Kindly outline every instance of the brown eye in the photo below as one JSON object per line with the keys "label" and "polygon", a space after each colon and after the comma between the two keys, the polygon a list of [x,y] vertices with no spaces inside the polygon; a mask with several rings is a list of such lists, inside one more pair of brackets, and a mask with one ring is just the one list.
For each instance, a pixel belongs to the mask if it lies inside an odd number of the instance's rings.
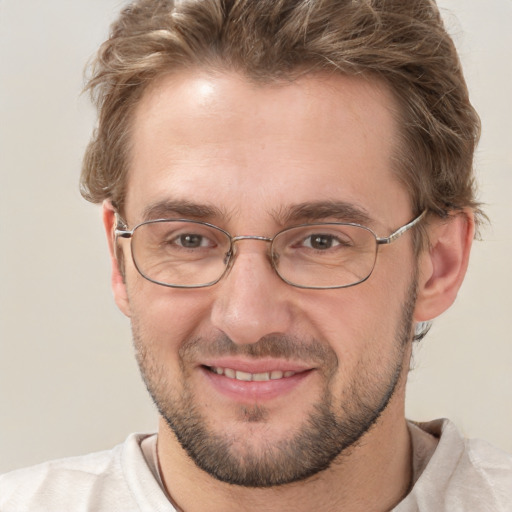
{"label": "brown eye", "polygon": [[328,234],[313,234],[307,237],[302,241],[301,245],[303,247],[320,251],[326,251],[333,248],[341,248],[349,246],[351,244],[349,242],[344,240],[339,236],[332,235]]}
{"label": "brown eye", "polygon": [[210,245],[205,237],[195,234],[183,234],[176,239],[176,243],[181,246],[185,248],[194,248],[205,247]]}
{"label": "brown eye", "polygon": [[331,248],[335,242],[334,236],[324,235],[316,235],[309,237],[308,242],[303,245],[309,246],[314,249],[321,250],[325,250]]}

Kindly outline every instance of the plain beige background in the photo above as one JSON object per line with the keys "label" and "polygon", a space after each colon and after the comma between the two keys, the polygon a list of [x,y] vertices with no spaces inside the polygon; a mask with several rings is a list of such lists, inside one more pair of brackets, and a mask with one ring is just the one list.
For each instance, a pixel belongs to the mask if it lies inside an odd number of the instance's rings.
{"label": "plain beige background", "polygon": [[[0,472],[48,459],[108,448],[122,441],[129,432],[155,429],[156,416],[133,361],[128,321],[116,310],[109,287],[109,267],[98,207],[87,204],[78,194],[80,160],[95,118],[86,96],[80,97],[83,65],[107,34],[108,25],[124,2],[117,0],[0,0],[0,468]],[[485,438],[512,453],[512,345],[509,326],[512,315],[512,200],[512,36],[512,0],[489,0],[471,3],[466,0],[441,0],[444,16],[461,52],[474,103],[481,114],[484,127],[477,163],[481,195],[493,224],[483,232],[484,241],[475,243],[469,274],[455,306],[439,319],[415,356],[416,368],[411,374],[407,405],[409,418],[425,420],[446,415],[454,420],[466,435]]]}

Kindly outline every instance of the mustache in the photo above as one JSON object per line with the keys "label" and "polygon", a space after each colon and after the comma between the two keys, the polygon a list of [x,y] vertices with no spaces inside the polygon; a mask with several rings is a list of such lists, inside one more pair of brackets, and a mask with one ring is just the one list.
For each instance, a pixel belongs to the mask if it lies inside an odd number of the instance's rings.
{"label": "mustache", "polygon": [[269,357],[278,359],[297,360],[312,362],[325,365],[337,365],[338,361],[337,355],[331,347],[313,338],[307,341],[299,338],[287,335],[268,335],[251,344],[237,344],[225,334],[220,334],[214,337],[197,337],[186,341],[179,349],[179,354],[183,361],[196,361],[202,357],[242,356],[255,359]]}

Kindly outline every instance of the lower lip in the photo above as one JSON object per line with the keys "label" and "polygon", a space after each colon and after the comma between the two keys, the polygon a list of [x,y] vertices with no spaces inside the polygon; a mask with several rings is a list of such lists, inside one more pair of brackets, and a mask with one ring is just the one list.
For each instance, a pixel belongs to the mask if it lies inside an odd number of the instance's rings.
{"label": "lower lip", "polygon": [[202,373],[215,389],[222,394],[232,399],[240,402],[270,400],[287,394],[295,389],[312,375],[312,370],[301,372],[289,377],[265,381],[242,381],[214,373],[206,368],[201,367]]}

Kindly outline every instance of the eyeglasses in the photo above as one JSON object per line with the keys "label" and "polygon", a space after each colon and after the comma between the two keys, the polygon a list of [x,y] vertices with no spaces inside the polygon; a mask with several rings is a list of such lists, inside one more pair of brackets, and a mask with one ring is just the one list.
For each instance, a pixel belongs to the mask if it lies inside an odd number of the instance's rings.
{"label": "eyeglasses", "polygon": [[349,287],[361,283],[369,278],[375,266],[379,246],[391,243],[420,222],[426,214],[426,209],[419,216],[396,230],[387,237],[379,237],[369,228],[358,224],[337,222],[305,224],[284,229],[271,238],[260,236],[232,236],[226,231],[209,223],[182,219],[159,219],[146,221],[129,230],[120,217],[115,232],[116,237],[131,239],[131,251],[134,264],[140,274],[149,281],[160,285],[179,288],[195,288],[213,286],[227,273],[235,260],[237,243],[244,240],[256,240],[270,243],[269,260],[274,270],[283,281],[295,287],[311,289],[328,289]]}

